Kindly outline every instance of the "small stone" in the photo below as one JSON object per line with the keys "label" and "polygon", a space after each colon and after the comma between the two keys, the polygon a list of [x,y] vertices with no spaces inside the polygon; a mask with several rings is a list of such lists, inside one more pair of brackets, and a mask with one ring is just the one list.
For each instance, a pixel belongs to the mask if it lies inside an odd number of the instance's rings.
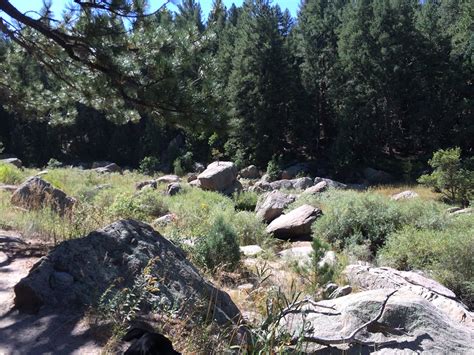
{"label": "small stone", "polygon": [[324,294],[326,295],[330,295],[335,291],[337,290],[339,286],[337,284],[333,283],[329,283],[325,286],[324,290]]}
{"label": "small stone", "polygon": [[172,183],[167,186],[167,194],[171,196],[173,196],[177,194],[181,191],[182,187],[181,187],[180,183]]}
{"label": "small stone", "polygon": [[348,295],[352,292],[352,287],[349,285],[345,285],[347,286],[338,287],[332,294],[331,292],[330,298],[337,298],[342,297]]}
{"label": "small stone", "polygon": [[245,283],[247,284],[243,284],[238,286],[238,290],[247,292],[247,293],[251,291],[253,288],[254,287],[253,284],[249,283]]}
{"label": "small stone", "polygon": [[260,246],[256,245],[248,245],[246,246],[241,246],[240,249],[241,253],[248,257],[252,257],[257,255],[263,252],[264,251]]}

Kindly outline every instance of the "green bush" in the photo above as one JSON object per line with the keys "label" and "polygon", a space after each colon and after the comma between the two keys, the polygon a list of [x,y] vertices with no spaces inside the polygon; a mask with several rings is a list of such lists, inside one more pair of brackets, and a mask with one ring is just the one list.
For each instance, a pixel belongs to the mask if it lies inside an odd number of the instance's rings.
{"label": "green bush", "polygon": [[235,212],[232,200],[216,192],[193,188],[185,188],[183,192],[167,199],[170,212],[178,216],[177,223],[172,224],[164,231],[165,235],[171,234],[177,236],[191,236],[195,237],[206,236],[209,232],[212,226],[214,219],[219,215],[229,216],[229,221]]}
{"label": "green bush", "polygon": [[324,215],[313,224],[313,232],[316,237],[321,237],[340,249],[362,245],[367,245],[372,255],[384,244],[386,239],[389,234],[396,231],[406,225],[410,225],[419,228],[442,229],[447,222],[447,217],[443,210],[442,205],[432,202],[426,202],[419,200],[415,200],[399,202],[390,200],[386,197],[373,193],[362,193],[351,191],[330,191],[321,199]]}
{"label": "green bush", "polygon": [[430,275],[452,290],[464,301],[472,307],[474,303],[474,259],[472,255],[474,248],[474,220],[469,216],[457,217],[445,230],[439,231],[427,229],[420,230],[412,226],[405,228],[390,235],[385,245],[379,252],[378,261],[381,265],[387,265],[402,270],[420,269],[428,271]]}
{"label": "green bush", "polygon": [[192,171],[193,167],[193,153],[191,152],[186,152],[185,154],[179,157],[174,160],[173,165],[174,173],[179,176],[183,176],[184,175],[188,172]]}
{"label": "green bush", "polygon": [[254,211],[257,203],[258,198],[258,194],[254,192],[249,191],[245,191],[243,192],[237,192],[233,194],[233,198],[235,205],[235,209],[239,211]]}
{"label": "green bush", "polygon": [[151,156],[147,156],[142,159],[139,165],[139,170],[142,174],[151,175],[158,171],[160,163],[160,161],[157,157]]}
{"label": "green bush", "polygon": [[277,156],[273,156],[271,160],[269,161],[267,166],[266,173],[270,176],[271,180],[276,180],[281,176],[280,160]]}
{"label": "green bush", "polygon": [[206,237],[201,237],[196,246],[196,258],[199,263],[212,271],[212,272],[221,267],[227,270],[234,270],[237,266],[240,260],[240,251],[236,232],[231,225],[227,224],[223,216],[217,216],[209,233]]}
{"label": "green bush", "polygon": [[261,220],[256,217],[255,213],[246,211],[242,211],[232,215],[230,219],[240,241],[240,245],[250,245],[257,244],[263,246],[271,243],[274,239],[268,236],[268,235],[265,231],[265,226]]}
{"label": "green bush", "polygon": [[6,184],[18,184],[22,182],[23,180],[23,175],[20,169],[11,164],[0,164],[0,182]]}
{"label": "green bush", "polygon": [[50,158],[48,162],[46,167],[49,169],[53,169],[60,168],[64,165],[61,162],[54,158]]}
{"label": "green bush", "polygon": [[319,263],[324,257],[327,250],[329,250],[329,246],[320,239],[315,237],[312,244],[313,250],[313,263],[315,274],[315,285],[323,286],[325,284],[333,280],[335,272],[334,268],[330,265],[326,264],[320,266]]}
{"label": "green bush", "polygon": [[145,221],[149,221],[154,218],[161,216],[167,212],[167,205],[165,201],[165,197],[153,190],[147,190],[137,194],[129,193],[124,193],[118,194],[109,209],[109,213],[116,218],[131,218]]}
{"label": "green bush", "polygon": [[431,174],[427,175],[423,175],[417,180],[423,184],[432,187],[441,192],[451,203],[458,203],[467,206],[470,199],[474,198],[474,171],[471,170],[467,163],[461,161],[461,152],[460,148],[452,148],[454,149],[440,150],[434,153],[433,157],[429,162],[430,166],[435,170]]}

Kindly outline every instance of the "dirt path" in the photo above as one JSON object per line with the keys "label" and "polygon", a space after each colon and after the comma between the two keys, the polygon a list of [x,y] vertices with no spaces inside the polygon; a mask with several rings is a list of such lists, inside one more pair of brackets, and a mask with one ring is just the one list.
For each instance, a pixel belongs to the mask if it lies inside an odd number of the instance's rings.
{"label": "dirt path", "polygon": [[15,354],[101,354],[102,348],[96,340],[98,329],[92,334],[90,328],[82,316],[73,311],[59,313],[55,312],[41,312],[37,315],[29,315],[21,314],[12,308],[14,304],[14,285],[21,279],[26,276],[31,268],[47,251],[49,246],[42,244],[28,243],[24,241],[18,233],[0,230],[0,355]]}

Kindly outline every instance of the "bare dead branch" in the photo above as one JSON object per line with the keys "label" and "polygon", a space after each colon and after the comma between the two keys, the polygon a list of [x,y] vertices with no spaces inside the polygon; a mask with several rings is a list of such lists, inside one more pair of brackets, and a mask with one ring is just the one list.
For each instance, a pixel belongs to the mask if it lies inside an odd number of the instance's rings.
{"label": "bare dead branch", "polygon": [[301,341],[306,342],[317,343],[323,345],[338,345],[356,343],[366,345],[372,344],[355,339],[358,333],[367,327],[377,322],[382,316],[385,310],[386,305],[391,297],[399,290],[394,290],[387,295],[385,299],[382,303],[380,310],[375,317],[354,330],[346,337],[334,338],[325,338],[314,336],[305,336],[301,337],[295,336],[291,339],[291,344],[296,344]]}

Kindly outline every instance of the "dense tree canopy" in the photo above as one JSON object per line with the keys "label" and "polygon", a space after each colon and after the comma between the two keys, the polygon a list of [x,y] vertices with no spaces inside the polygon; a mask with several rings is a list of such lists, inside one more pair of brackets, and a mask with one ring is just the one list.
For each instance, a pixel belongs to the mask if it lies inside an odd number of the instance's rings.
{"label": "dense tree canopy", "polygon": [[6,0],[0,0],[0,105],[0,138],[8,152],[13,152],[32,163],[42,164],[51,157],[65,160],[110,159],[135,166],[144,156],[156,156],[170,166],[175,158],[185,155],[204,161],[217,152],[241,164],[255,163],[264,169],[269,160],[317,159],[326,161],[336,173],[347,174],[355,167],[366,165],[394,166],[411,175],[415,159],[429,157],[436,149],[459,145],[467,155],[472,155],[474,130],[473,107],[474,11],[470,0],[360,0],[303,0],[296,20],[269,0],[246,0],[241,7],[225,7],[222,0],[214,0],[211,14],[202,14],[198,0],[179,1],[176,13],[164,6],[151,14],[146,0],[75,0],[60,20],[52,19],[48,5],[36,16],[21,13]]}

